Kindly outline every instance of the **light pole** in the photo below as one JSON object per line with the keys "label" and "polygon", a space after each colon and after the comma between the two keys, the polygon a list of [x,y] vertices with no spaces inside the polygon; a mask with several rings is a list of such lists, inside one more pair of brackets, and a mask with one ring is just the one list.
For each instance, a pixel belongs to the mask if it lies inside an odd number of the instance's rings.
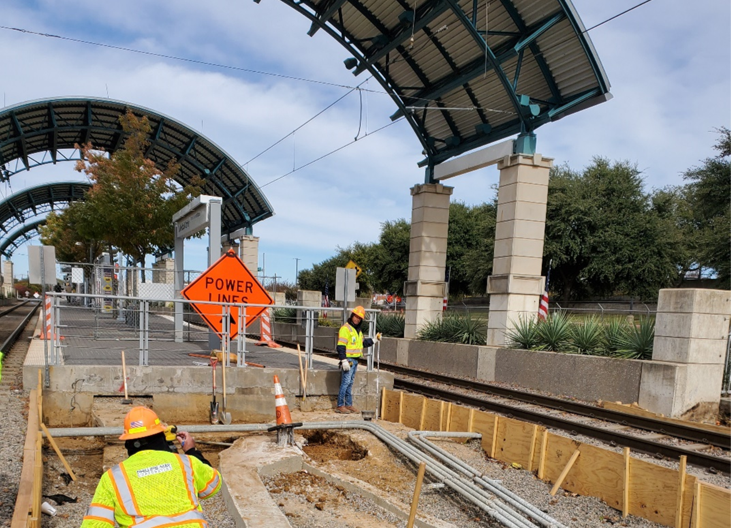
{"label": "light pole", "polygon": [[300,258],[294,258],[292,259],[296,261],[295,280],[295,286],[298,286],[298,265]]}

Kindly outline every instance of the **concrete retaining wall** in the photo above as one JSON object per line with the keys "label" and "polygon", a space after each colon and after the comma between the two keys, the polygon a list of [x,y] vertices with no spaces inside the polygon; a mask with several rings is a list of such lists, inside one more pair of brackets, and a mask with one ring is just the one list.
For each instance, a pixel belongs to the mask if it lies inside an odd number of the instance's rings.
{"label": "concrete retaining wall", "polygon": [[[334,409],[340,382],[340,372],[336,370],[311,370],[308,375],[308,395],[306,401],[299,397],[299,371],[292,369],[227,368],[227,403],[234,422],[266,423],[275,419],[273,375],[278,375],[290,410],[308,411]],[[130,396],[152,395],[154,408],[162,420],[172,423],[205,423],[208,419],[211,397],[211,368],[159,366],[144,367],[128,366],[128,388]],[[44,417],[49,427],[90,425],[92,418],[91,413],[94,397],[106,395],[121,396],[122,375],[120,367],[106,366],[51,366],[50,371],[50,387],[44,390]],[[376,372],[367,373],[364,368],[356,377],[353,389],[354,405],[364,409],[374,409],[378,399],[376,395]],[[37,368],[25,368],[24,373],[24,386],[31,389],[37,385]],[[393,388],[393,374],[381,371],[378,386]],[[221,403],[220,372],[216,398]]]}

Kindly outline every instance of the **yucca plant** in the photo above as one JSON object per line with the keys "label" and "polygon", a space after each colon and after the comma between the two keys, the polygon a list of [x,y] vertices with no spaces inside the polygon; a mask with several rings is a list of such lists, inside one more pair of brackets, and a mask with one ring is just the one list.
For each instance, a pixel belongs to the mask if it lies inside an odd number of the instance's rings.
{"label": "yucca plant", "polygon": [[417,339],[421,340],[476,345],[484,345],[486,342],[486,335],[487,321],[479,317],[473,317],[469,314],[465,315],[452,314],[446,315],[439,319],[427,323],[421,328],[417,334]]}
{"label": "yucca plant", "polygon": [[571,331],[568,317],[565,312],[559,311],[551,314],[543,321],[539,322],[537,326],[538,342],[538,348],[542,350],[551,351],[565,351],[569,348],[570,332]]}
{"label": "yucca plant", "polygon": [[614,355],[618,349],[622,348],[622,344],[626,338],[628,327],[622,318],[614,317],[604,326],[602,345],[603,351],[605,355]]}
{"label": "yucca plant", "polygon": [[396,313],[394,314],[379,314],[377,320],[377,331],[383,334],[384,336],[402,338],[404,337],[405,323],[405,319],[404,314]]}
{"label": "yucca plant", "polygon": [[275,309],[273,315],[274,321],[281,323],[295,323],[296,321],[297,312],[296,308],[278,308],[280,309]]}
{"label": "yucca plant", "polygon": [[654,319],[642,317],[638,325],[630,325],[626,335],[621,342],[621,347],[616,351],[616,356],[628,359],[642,359],[647,360],[652,359],[652,355],[654,339],[655,323]]}
{"label": "yucca plant", "polygon": [[508,347],[519,349],[533,349],[537,347],[539,343],[537,328],[537,322],[535,317],[520,315],[518,321],[513,323],[512,329],[505,333],[508,340]]}
{"label": "yucca plant", "polygon": [[596,316],[587,317],[582,323],[575,322],[570,325],[570,338],[571,344],[576,351],[581,354],[588,354],[597,353],[601,350],[603,337],[603,329],[600,322]]}

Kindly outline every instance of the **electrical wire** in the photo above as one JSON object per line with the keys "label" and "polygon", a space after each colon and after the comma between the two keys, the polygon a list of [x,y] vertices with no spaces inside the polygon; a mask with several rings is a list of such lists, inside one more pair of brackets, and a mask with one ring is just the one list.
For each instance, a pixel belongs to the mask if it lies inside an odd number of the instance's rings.
{"label": "electrical wire", "polygon": [[271,180],[266,183],[259,186],[261,188],[265,187],[282,179],[317,162],[334,154],[353,144],[381,131],[405,119],[402,117],[368,133],[367,133],[360,138],[355,139],[319,157],[314,159],[307,163]]}

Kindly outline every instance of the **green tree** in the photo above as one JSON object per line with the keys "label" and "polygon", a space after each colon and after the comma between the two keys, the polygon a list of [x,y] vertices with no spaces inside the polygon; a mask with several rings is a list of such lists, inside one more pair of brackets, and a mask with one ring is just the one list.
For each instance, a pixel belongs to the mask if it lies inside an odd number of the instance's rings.
{"label": "green tree", "polygon": [[410,239],[410,223],[404,219],[383,222],[378,244],[373,245],[370,252],[370,261],[374,291],[395,294],[403,294],[403,287],[408,275],[408,270]]}
{"label": "green tree", "polygon": [[700,167],[694,167],[684,173],[684,179],[688,181],[687,188],[687,196],[692,212],[692,220],[694,229],[695,251],[696,262],[700,268],[712,268],[716,274],[718,287],[727,289],[731,288],[731,218],[730,210],[731,202],[731,131],[725,127],[718,130],[720,137],[715,147],[720,153],[715,157],[705,159]]}
{"label": "green tree", "polygon": [[637,168],[625,162],[612,163],[602,158],[597,158],[581,175],[564,166],[554,169],[550,178],[544,256],[553,260],[552,289],[564,300],[622,294],[653,298],[659,289],[678,282],[677,246],[663,231],[668,225],[653,207],[649,196],[643,192],[641,175]]}
{"label": "green tree", "polygon": [[151,130],[147,117],[138,118],[131,111],[119,119],[127,138],[123,148],[108,156],[103,152],[96,151],[90,143],[80,147],[83,159],[77,163],[76,169],[89,177],[93,184],[87,195],[85,207],[87,213],[78,225],[79,235],[88,240],[102,240],[117,248],[144,267],[145,255],[167,251],[174,246],[174,233],[171,219],[173,214],[200,192],[200,179],[196,178],[193,184],[181,189],[174,179],[180,168],[172,159],[164,171],[160,171],[151,160],[145,158],[144,154],[148,146],[147,137]]}
{"label": "green tree", "polygon": [[449,236],[447,254],[447,267],[450,271],[450,295],[485,295],[487,278],[492,272],[497,206],[496,202],[470,206],[458,202],[450,205]]}
{"label": "green tree", "polygon": [[39,227],[40,239],[44,245],[51,245],[55,247],[57,260],[61,262],[91,262],[102,252],[102,246],[97,240],[84,238],[79,231],[79,226],[87,222],[92,222],[94,218],[88,218],[89,209],[83,201],[71,203],[62,213],[52,212],[46,217],[46,224]]}
{"label": "green tree", "polygon": [[371,267],[372,244],[364,244],[356,241],[352,246],[337,249],[337,254],[322,262],[314,265],[311,269],[306,269],[299,272],[299,289],[324,292],[327,284],[331,301],[335,299],[336,267],[345,267],[351,259],[361,267],[362,271],[357,280],[359,284],[359,289],[355,294],[362,296],[369,294],[372,290],[373,273]]}

